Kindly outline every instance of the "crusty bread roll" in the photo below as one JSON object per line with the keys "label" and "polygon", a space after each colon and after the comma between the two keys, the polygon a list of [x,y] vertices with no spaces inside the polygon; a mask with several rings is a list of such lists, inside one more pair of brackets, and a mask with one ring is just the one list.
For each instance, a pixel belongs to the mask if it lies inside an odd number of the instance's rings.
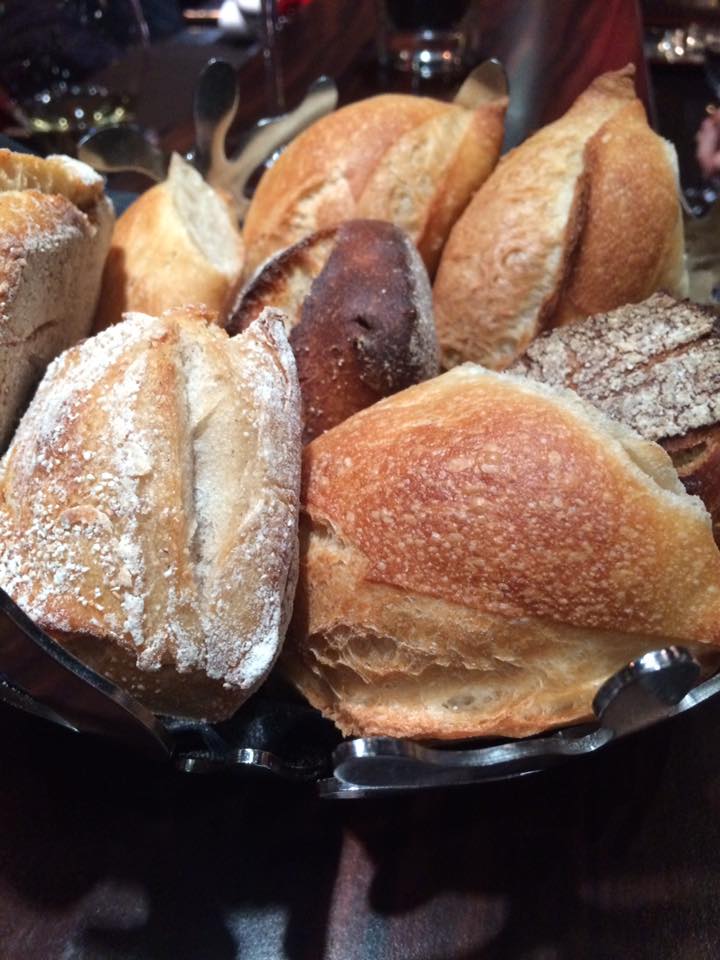
{"label": "crusty bread roll", "polygon": [[683,232],[677,180],[677,161],[673,146],[652,132],[633,87],[633,67],[598,77],[562,118],[539,131],[504,158],[458,220],[446,244],[434,286],[435,314],[445,367],[470,359],[495,369],[506,368],[542,330],[645,298],[660,288],[683,296],[687,284],[683,259]]}
{"label": "crusty bread roll", "polygon": [[267,305],[279,307],[286,314],[290,344],[295,352],[303,402],[305,443],[383,397],[438,374],[439,366],[429,281],[421,258],[407,235],[389,222],[356,219],[311,235],[269,260],[232,302],[226,324],[229,334],[246,328]]}
{"label": "crusty bread roll", "polygon": [[264,173],[253,198],[243,229],[246,252],[245,277],[249,277],[265,259],[313,232],[354,217],[390,220],[406,231],[417,246],[431,275],[434,271],[443,245],[451,226],[476,190],[497,163],[503,136],[506,98],[482,102],[473,110],[460,103],[445,103],[428,98],[388,93],[353,103],[315,122],[289,145],[274,165]]}
{"label": "crusty bread roll", "polygon": [[305,449],[300,579],[293,622],[283,656],[286,672],[308,698],[348,734],[448,739],[490,735],[521,736],[590,716],[592,698],[600,683],[636,655],[672,643],[720,644],[720,558],[702,502],[686,494],[665,452],[567,392],[469,364],[375,404],[317,439]]}
{"label": "crusty bread roll", "polygon": [[229,716],[263,678],[275,659],[288,621],[296,577],[300,449],[299,391],[294,361],[281,320],[269,311],[240,337],[229,340],[224,331],[193,311],[174,311],[156,319],[138,313],[62,355],[51,365],[0,467],[0,584],[29,615],[74,655],[127,690],[156,712],[215,720]]}
{"label": "crusty bread roll", "polygon": [[110,240],[114,215],[110,201],[105,197],[103,181],[90,167],[68,157],[54,156],[44,159],[0,149],[0,451],[6,446],[19,415],[50,360],[89,332],[98,299],[102,271]]}
{"label": "crusty bread roll", "polygon": [[125,211],[116,224],[103,279],[102,294],[95,324],[96,332],[120,321],[124,313],[134,311],[157,315],[168,309],[187,304],[203,305],[210,311],[220,311],[231,286],[242,271],[243,256],[241,235],[230,204],[203,180],[202,176],[175,153],[171,160],[167,179],[146,191]]}
{"label": "crusty bread roll", "polygon": [[627,424],[647,440],[657,441],[667,450],[687,491],[700,496],[713,519],[714,534],[720,543],[720,316],[716,310],[657,293],[646,301],[594,316],[569,327],[550,331],[533,342],[511,371],[554,386],[568,387],[616,420]]}

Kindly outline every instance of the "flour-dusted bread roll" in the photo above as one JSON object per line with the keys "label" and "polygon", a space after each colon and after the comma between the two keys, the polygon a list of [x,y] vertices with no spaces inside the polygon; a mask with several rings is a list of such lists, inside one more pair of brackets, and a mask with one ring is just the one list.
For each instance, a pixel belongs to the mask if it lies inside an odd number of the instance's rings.
{"label": "flour-dusted bread roll", "polygon": [[103,266],[110,242],[114,214],[110,201],[105,197],[103,180],[90,167],[70,158],[55,155],[44,159],[0,149],[0,451],[6,447],[20,414],[50,360],[89,332],[98,300]]}
{"label": "flour-dusted bread roll", "polygon": [[445,367],[470,359],[496,369],[508,367],[540,331],[631,302],[640,301],[659,289],[684,296],[687,283],[683,257],[683,234],[675,149],[649,129],[642,104],[634,94],[632,67],[598,77],[561,119],[541,129],[503,159],[456,223],[446,244],[434,286],[435,314]]}
{"label": "flour-dusted bread roll", "polygon": [[355,217],[389,220],[408,232],[432,274],[450,228],[471,197],[496,164],[503,138],[506,97],[485,101],[472,110],[462,102],[445,103],[429,98],[387,93],[353,103],[315,122],[293,141],[261,179],[246,218],[243,235],[246,249],[245,275],[249,277],[265,259],[311,233]]}
{"label": "flour-dusted bread roll", "polygon": [[701,497],[713,519],[716,540],[720,541],[720,315],[716,310],[657,293],[645,301],[593,316],[568,327],[551,331],[538,338],[510,370],[553,386],[568,387],[618,421],[625,423],[647,439],[659,442],[668,452],[687,491]]}
{"label": "flour-dusted bread roll", "polygon": [[469,364],[378,403],[315,440],[305,450],[300,582],[284,667],[302,692],[347,734],[449,739],[489,735],[519,736],[588,717],[597,686],[634,656],[667,644],[720,644],[720,554],[713,540],[708,516],[699,499],[686,495],[665,451],[580,401],[575,395]]}
{"label": "flour-dusted bread roll", "polygon": [[194,311],[174,311],[157,319],[137,314],[62,355],[48,371],[0,467],[0,584],[32,618],[82,661],[126,689],[156,712],[209,719],[228,717],[264,677],[278,653],[290,612],[297,570],[297,522],[300,457],[299,391],[294,361],[281,320],[268,311],[241,336],[233,339]]}
{"label": "flour-dusted bread roll", "polygon": [[278,307],[286,314],[290,342],[296,357],[304,410],[304,443],[387,395],[439,374],[438,350],[432,313],[431,290],[425,267],[414,245],[403,231],[386,221],[354,220],[314,234],[268,260],[232,303],[226,325],[230,334],[246,328],[267,305]]}
{"label": "flour-dusted bread roll", "polygon": [[190,164],[174,153],[171,160],[167,179],[146,191],[125,211],[116,224],[103,279],[102,293],[95,325],[96,331],[120,321],[124,313],[134,311],[157,315],[168,309],[189,304],[202,305],[212,312],[221,310],[230,288],[242,271],[243,253],[241,234],[230,204],[208,184]]}

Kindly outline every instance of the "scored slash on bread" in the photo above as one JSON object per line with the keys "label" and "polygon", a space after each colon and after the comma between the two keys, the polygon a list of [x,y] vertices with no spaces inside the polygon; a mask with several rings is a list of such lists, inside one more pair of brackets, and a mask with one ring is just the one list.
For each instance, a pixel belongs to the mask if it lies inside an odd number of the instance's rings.
{"label": "scored slash on bread", "polygon": [[513,366],[511,371],[550,385],[568,387],[618,421],[629,425],[645,438],[660,442],[669,453],[688,492],[699,495],[713,518],[717,538],[720,520],[720,317],[716,310],[658,293],[643,302],[598,315],[539,337]]}
{"label": "scored slash on bread", "polygon": [[418,248],[430,273],[434,273],[446,235],[473,193],[495,167],[501,148],[507,97],[488,98],[470,110],[465,104],[446,103],[426,97],[386,94],[355,102],[315,122],[289,145],[261,179],[249,208],[243,233],[246,250],[245,276],[249,278],[268,257],[315,232],[355,217],[389,220],[407,232]]}
{"label": "scored slash on bread", "polygon": [[2,149],[0,153],[0,452],[6,446],[19,415],[48,364],[57,354],[89,333],[97,303],[104,261],[110,242],[114,215],[112,205],[104,194],[103,179],[88,166],[68,157],[53,156],[43,159]]}
{"label": "scored slash on bread", "polygon": [[0,584],[33,619],[78,658],[131,693],[156,712],[214,720],[229,716],[267,674],[278,652],[289,619],[296,576],[300,446],[299,392],[294,361],[279,315],[267,310],[242,336],[231,339],[202,314],[188,309],[168,312],[159,319],[137,314],[63,354],[49,369],[0,467]]}
{"label": "scored slash on bread", "polygon": [[390,223],[370,220],[352,220],[314,234],[271,258],[230,302],[226,323],[230,334],[246,328],[266,305],[280,307],[287,316],[289,339],[296,357],[304,410],[304,443],[378,400],[408,386],[437,375],[439,366],[429,281],[421,258],[407,235]]}
{"label": "scored slash on bread", "polygon": [[433,287],[436,319],[445,368],[470,359],[497,370],[509,366],[543,330],[644,298],[661,288],[683,296],[687,283],[684,269],[682,216],[678,196],[677,162],[674,148],[651,131],[633,86],[633,66],[597,77],[563,117],[540,130],[506,156],[475,195],[450,233]]}
{"label": "scored slash on bread", "polygon": [[684,491],[664,451],[565,391],[469,364],[384,400],[317,438],[304,452],[301,567],[294,619],[282,658],[286,671],[303,693],[347,734],[449,739],[487,735],[521,736],[590,716],[592,698],[600,683],[635,656],[667,643],[720,644],[720,559],[703,505]]}
{"label": "scored slash on bread", "polygon": [[200,173],[175,153],[171,159],[167,179],[146,191],[119,218],[114,231],[103,278],[102,294],[95,323],[96,332],[120,321],[124,312],[140,312],[157,315],[168,309],[189,304],[202,305],[210,311],[220,311],[231,286],[242,272],[243,252],[241,235],[230,203],[205,182]]}

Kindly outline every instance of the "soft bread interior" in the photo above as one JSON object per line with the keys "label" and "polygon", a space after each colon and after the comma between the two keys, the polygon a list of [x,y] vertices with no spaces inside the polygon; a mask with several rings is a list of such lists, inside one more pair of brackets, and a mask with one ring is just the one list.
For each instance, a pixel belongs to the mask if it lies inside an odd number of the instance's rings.
{"label": "soft bread interior", "polygon": [[0,149],[0,192],[32,190],[47,194],[55,194],[63,196],[81,210],[85,212],[102,198],[104,189],[104,182],[101,176],[87,165],[77,160],[66,156],[52,155],[44,159],[26,154],[19,154],[6,149]]}
{"label": "soft bread interior", "polygon": [[237,275],[242,265],[239,251],[238,232],[233,222],[231,211],[212,187],[207,184],[199,172],[177,154],[173,154],[166,183],[175,209],[191,240],[200,252],[216,269],[232,278]]}
{"label": "soft bread interior", "polygon": [[287,669],[300,688],[347,733],[453,738],[483,734],[522,735],[587,716],[597,685],[635,656],[669,643],[720,644],[720,560],[703,503],[685,493],[665,451],[581,401],[574,394],[468,364],[365,410],[313,442],[306,450],[307,545]]}

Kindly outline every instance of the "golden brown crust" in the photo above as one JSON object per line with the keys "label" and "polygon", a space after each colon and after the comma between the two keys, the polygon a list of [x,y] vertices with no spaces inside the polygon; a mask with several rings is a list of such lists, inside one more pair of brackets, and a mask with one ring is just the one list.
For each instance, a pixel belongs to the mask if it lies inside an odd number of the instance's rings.
{"label": "golden brown crust", "polygon": [[299,395],[294,363],[280,319],[268,313],[233,341],[205,316],[186,309],[155,318],[137,314],[64,354],[50,367],[0,467],[0,583],[29,615],[94,668],[110,676],[153,710],[216,719],[228,716],[262,679],[277,654],[288,619],[296,569],[300,438]]}
{"label": "golden brown crust", "polygon": [[428,98],[388,94],[356,102],[318,121],[293,141],[259,183],[243,229],[247,258],[244,275],[250,276],[264,260],[310,233],[355,217],[390,220],[403,228],[420,247],[429,269],[433,269],[450,225],[497,160],[502,140],[506,101],[484,104],[475,111]]}
{"label": "golden brown crust", "polygon": [[551,325],[564,325],[593,314],[643,300],[658,289],[682,293],[684,284],[682,215],[679,203],[676,170],[668,159],[667,145],[648,126],[642,102],[635,100],[622,108],[588,141],[585,153],[585,169],[590,187],[581,240],[576,249],[570,273],[551,321]]}
{"label": "golden brown crust", "polygon": [[97,302],[104,260],[108,249],[114,216],[111,203],[103,195],[103,180],[83,163],[63,157],[37,158],[0,149],[0,450],[4,449],[20,413],[49,360],[89,332]]}
{"label": "golden brown crust", "polygon": [[0,191],[16,191],[33,190],[46,194],[53,194],[65,197],[72,205],[86,213],[104,197],[104,183],[102,177],[86,165],[70,157],[59,155],[51,155],[44,159],[27,154],[18,153],[5,149],[0,149]]}
{"label": "golden brown crust", "polygon": [[[119,218],[115,227],[103,277],[102,290],[95,325],[96,333],[119,321],[125,312],[140,312],[155,316],[169,309],[189,304],[202,305],[209,311],[219,312],[223,307],[229,291],[242,269],[242,240],[229,206],[201,177],[178,157],[173,157],[168,179],[146,191]],[[202,233],[212,237],[213,230],[222,240],[211,245],[217,246],[223,262],[215,262],[192,234],[198,225],[202,225]],[[196,209],[191,208],[192,200],[184,202],[191,209],[183,210],[183,200],[194,193]]]}
{"label": "golden brown crust", "polygon": [[[633,90],[632,67],[597,78],[562,118],[539,131],[503,159],[458,220],[446,244],[434,286],[435,314],[445,367],[470,359],[496,369],[507,367],[542,329],[576,315],[596,298],[609,307],[651,294],[661,283],[681,292],[683,280],[681,223],[673,170],[672,149],[649,130]],[[638,179],[653,182],[647,191],[647,204],[637,201]],[[657,229],[646,222],[654,218]]]}
{"label": "golden brown crust", "polygon": [[[301,594],[287,667],[302,690],[352,732],[435,737],[526,733],[588,714],[592,692],[607,675],[637,653],[669,642],[720,643],[720,556],[713,542],[708,517],[697,500],[686,497],[665,453],[569,395],[468,365],[374,405],[313,442],[305,451],[304,506],[310,527],[301,569]],[[382,700],[382,721],[373,713]]]}
{"label": "golden brown crust", "polygon": [[354,220],[312,235],[268,261],[237,298],[226,327],[231,334],[245,328],[263,307],[272,303],[288,313],[290,343],[296,356],[303,402],[305,443],[378,400],[438,373],[438,356],[427,273],[414,247],[402,230],[384,221]]}

